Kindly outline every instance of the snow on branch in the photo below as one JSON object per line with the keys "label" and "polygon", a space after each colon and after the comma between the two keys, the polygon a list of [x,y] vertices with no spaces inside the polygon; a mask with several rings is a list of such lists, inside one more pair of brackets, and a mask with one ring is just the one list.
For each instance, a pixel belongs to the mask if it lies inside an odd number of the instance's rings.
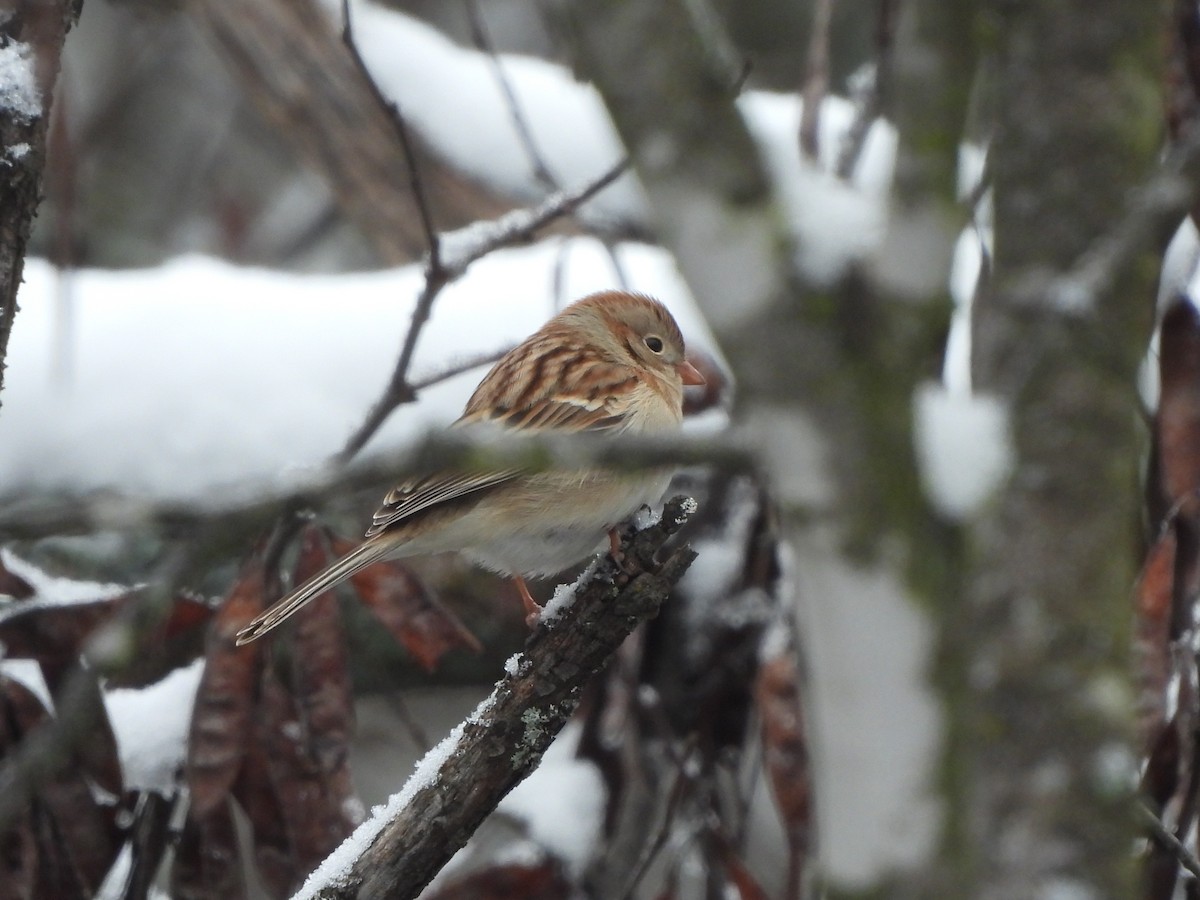
{"label": "snow on branch", "polygon": [[537,628],[488,699],[420,763],[407,784],[340,846],[310,878],[296,898],[415,897],[480,825],[503,797],[536,768],[543,754],[574,711],[583,688],[639,623],[655,616],[674,585],[696,557],[686,544],[659,562],[656,557],[696,507],[692,499],[677,496],[667,503],[660,521],[641,531],[627,530],[622,537],[623,563],[620,567],[607,555],[581,579],[570,602]]}

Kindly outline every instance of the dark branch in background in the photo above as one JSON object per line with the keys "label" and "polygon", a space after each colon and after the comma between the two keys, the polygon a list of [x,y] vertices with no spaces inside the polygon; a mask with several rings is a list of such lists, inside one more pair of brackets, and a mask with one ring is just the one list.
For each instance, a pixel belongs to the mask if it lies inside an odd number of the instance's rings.
{"label": "dark branch in background", "polygon": [[819,138],[821,106],[828,90],[829,78],[829,56],[830,24],[832,12],[832,0],[815,0],[813,12],[813,23],[809,46],[806,77],[803,95],[803,106],[799,134],[800,149],[804,155],[815,162],[819,160]]}
{"label": "dark branch in background", "polygon": [[203,500],[148,500],[143,497],[120,495],[10,497],[0,509],[0,540],[35,540],[47,537],[151,527],[159,529],[168,537],[207,536],[207,541],[246,545],[286,509],[319,508],[329,501],[359,490],[378,490],[404,473],[418,475],[453,467],[521,468],[536,471],[552,468],[570,469],[595,465],[630,471],[667,465],[716,465],[733,472],[752,470],[755,465],[751,452],[734,440],[651,440],[633,438],[595,443],[572,436],[475,441],[465,435],[437,432],[405,451],[374,456],[346,467],[328,466],[283,486],[274,478],[211,494]]}
{"label": "dark branch in background", "polygon": [[859,96],[857,113],[843,140],[836,167],[836,173],[840,179],[849,181],[853,176],[872,125],[883,112],[886,102],[886,93],[891,76],[896,12],[896,0],[879,0],[876,28],[876,60],[868,83],[863,86]]}
{"label": "dark branch in background", "polygon": [[696,555],[686,544],[659,563],[655,557],[687,518],[687,500],[677,497],[667,503],[660,524],[623,536],[624,572],[606,556],[549,628],[543,623],[528,641],[516,671],[499,682],[488,700],[464,723],[451,753],[412,792],[410,798],[368,843],[347,871],[314,894],[322,899],[415,897],[514,786],[530,774],[576,707],[581,690],[639,623],[652,618]]}
{"label": "dark branch in background", "polygon": [[478,49],[488,56],[498,85],[503,93],[517,135],[530,161],[535,178],[545,187],[551,190],[560,190],[561,186],[550,170],[536,145],[532,132],[511,83],[504,70],[489,34],[478,0],[465,0],[473,41]]}
{"label": "dark branch in background", "polygon": [[1064,274],[1056,276],[1048,272],[1036,272],[1025,277],[1013,290],[1014,302],[1034,308],[1048,301],[1062,313],[1088,314],[1099,296],[1112,285],[1138,254],[1154,246],[1162,247],[1200,195],[1200,128],[1192,128],[1170,151],[1162,163],[1140,187],[1130,192],[1124,208],[1107,229],[1093,240]]}
{"label": "dark branch in background", "polygon": [[7,4],[8,13],[0,22],[0,48],[14,58],[22,44],[28,47],[28,58],[9,67],[13,83],[20,82],[23,69],[29,72],[25,91],[17,84],[0,105],[0,235],[4,236],[0,243],[0,389],[2,393],[6,352],[17,308],[17,295],[22,279],[25,250],[40,199],[41,182],[46,156],[46,136],[55,83],[66,33],[78,17],[81,2],[42,0],[20,0]]}
{"label": "dark branch in background", "polygon": [[361,56],[354,41],[349,4],[349,0],[342,0],[342,11],[343,23],[341,39],[359,75],[380,108],[387,111],[389,121],[400,145],[409,178],[409,185],[417,210],[427,249],[428,266],[432,269],[438,269],[440,256],[438,233],[433,221],[430,205],[421,176],[421,169],[414,144],[406,122],[398,106],[383,95]]}

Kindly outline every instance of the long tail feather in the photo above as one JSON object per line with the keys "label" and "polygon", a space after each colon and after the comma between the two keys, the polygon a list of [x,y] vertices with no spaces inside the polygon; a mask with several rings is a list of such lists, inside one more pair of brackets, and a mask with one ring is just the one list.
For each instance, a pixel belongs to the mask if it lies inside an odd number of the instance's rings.
{"label": "long tail feather", "polygon": [[384,542],[368,540],[349,553],[306,581],[254,619],[236,635],[236,645],[241,646],[259,638],[279,625],[312,599],[387,555],[392,546]]}

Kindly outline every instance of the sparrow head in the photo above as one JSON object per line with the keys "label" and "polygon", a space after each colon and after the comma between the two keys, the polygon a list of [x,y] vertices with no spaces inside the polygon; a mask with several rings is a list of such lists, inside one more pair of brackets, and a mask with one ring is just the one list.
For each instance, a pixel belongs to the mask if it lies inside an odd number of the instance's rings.
{"label": "sparrow head", "polygon": [[684,340],[675,319],[662,303],[644,295],[621,291],[605,291],[587,296],[564,309],[558,318],[565,324],[569,323],[592,336],[597,348],[610,362],[648,371],[669,380],[677,378],[685,385],[701,385],[706,381],[699,371],[687,361]]}

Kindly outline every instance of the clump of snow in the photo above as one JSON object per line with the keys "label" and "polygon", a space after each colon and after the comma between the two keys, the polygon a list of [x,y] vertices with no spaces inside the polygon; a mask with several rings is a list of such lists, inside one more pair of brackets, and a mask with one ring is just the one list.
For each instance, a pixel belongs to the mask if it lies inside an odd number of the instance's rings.
{"label": "clump of snow", "polygon": [[887,225],[887,195],[892,179],[897,140],[894,129],[884,121],[873,123],[852,180],[841,180],[833,171],[844,137],[856,114],[853,104],[838,96],[827,96],[820,109],[819,161],[815,163],[798,153],[797,141],[803,106],[797,95],[750,91],[739,97],[738,105],[760,147],[777,196],[781,201],[798,246],[797,264],[807,277],[820,284],[834,281],[852,261],[863,258],[878,246]]}
{"label": "clump of snow", "polygon": [[[680,506],[681,515],[690,517],[698,511],[698,505],[696,500],[691,497],[685,497]],[[683,520],[677,519],[675,524],[679,524]]]}
{"label": "clump of snow", "polygon": [[965,519],[975,514],[1000,486],[1011,470],[1014,454],[1011,443],[1007,409],[999,399],[986,395],[951,391],[936,383],[926,382],[918,387],[914,395],[915,437],[919,473],[928,499],[940,513],[954,519]]}
{"label": "clump of snow", "polygon": [[20,142],[10,145],[6,150],[6,158],[5,162],[17,162],[25,158],[31,152],[32,148],[27,142]]}
{"label": "clump of snow", "polygon": [[648,505],[643,505],[635,513],[631,520],[633,526],[638,532],[643,531],[658,524],[661,519],[662,510]]}
{"label": "clump of snow", "polygon": [[606,801],[606,791],[602,777],[593,763],[576,758],[575,753],[582,730],[577,724],[567,725],[546,752],[538,768],[501,801],[497,810],[525,821],[532,838],[564,862],[573,875],[581,874],[600,839]]}
{"label": "clump of snow", "polygon": [[14,119],[29,121],[42,115],[41,95],[36,82],[35,69],[36,60],[34,51],[30,44],[11,40],[6,45],[0,46],[0,104]]}
{"label": "clump of snow", "polygon": [[572,583],[557,585],[550,600],[546,603],[539,617],[539,623],[552,628],[561,614],[573,604],[577,590],[590,580],[599,564],[601,557],[598,556],[592,560]]}
{"label": "clump of snow", "polygon": [[35,592],[30,598],[10,606],[0,604],[0,618],[8,611],[18,613],[43,606],[87,603],[116,597],[130,589],[127,585],[79,580],[55,576],[22,559],[8,549],[0,548],[0,561],[7,570],[28,583]]}
{"label": "clump of snow", "polygon": [[105,704],[114,733],[127,789],[149,789],[166,795],[175,788],[177,774],[185,762],[187,741],[195,698],[204,667],[204,659],[199,659],[187,666],[173,671],[161,680],[144,688],[108,690],[105,694]]}
{"label": "clump of snow", "polygon": [[[544,194],[544,186],[539,184],[488,55],[459,46],[432,26],[368,0],[350,3],[353,32],[360,55],[383,94],[396,102],[407,119],[454,164],[512,193],[530,196]],[[514,93],[540,156],[563,188],[592,181],[626,155],[596,89],[575,80],[563,66],[521,55],[500,55],[499,62]],[[636,178],[626,175],[600,194],[585,212],[624,220],[645,221],[647,204]],[[341,0],[324,0],[328,13],[341,26]]]}
{"label": "clump of snow", "polygon": [[506,661],[504,667],[504,671],[510,676],[517,676],[527,664],[522,653],[518,652],[509,657]]}

